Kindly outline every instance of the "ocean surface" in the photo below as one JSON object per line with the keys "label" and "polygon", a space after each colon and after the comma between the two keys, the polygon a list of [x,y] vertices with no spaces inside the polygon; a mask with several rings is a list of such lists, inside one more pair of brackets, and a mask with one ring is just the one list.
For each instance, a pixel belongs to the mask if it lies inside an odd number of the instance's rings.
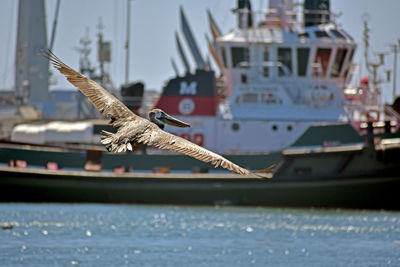
{"label": "ocean surface", "polygon": [[254,208],[124,205],[80,204],[0,204],[0,226],[11,229],[0,229],[0,266],[207,266],[400,266],[400,212],[341,210]]}

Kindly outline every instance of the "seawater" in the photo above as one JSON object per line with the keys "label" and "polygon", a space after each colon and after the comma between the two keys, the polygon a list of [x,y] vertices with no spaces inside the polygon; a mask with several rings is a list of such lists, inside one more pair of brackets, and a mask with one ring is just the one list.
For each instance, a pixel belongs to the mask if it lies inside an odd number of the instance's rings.
{"label": "seawater", "polygon": [[132,205],[74,204],[0,204],[0,226],[12,226],[12,229],[0,229],[0,266],[250,266],[400,266],[400,212],[340,210],[219,207],[158,206]]}

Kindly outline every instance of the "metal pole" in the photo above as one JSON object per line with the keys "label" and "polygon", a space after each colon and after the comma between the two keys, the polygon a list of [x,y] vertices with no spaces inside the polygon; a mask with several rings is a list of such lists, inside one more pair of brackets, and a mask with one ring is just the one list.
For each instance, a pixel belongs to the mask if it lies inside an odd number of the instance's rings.
{"label": "metal pole", "polygon": [[393,102],[395,101],[396,97],[396,82],[397,76],[396,78],[397,70],[397,58],[398,48],[396,44],[393,45],[394,58],[393,75]]}
{"label": "metal pole", "polygon": [[53,48],[55,38],[55,34],[56,30],[58,17],[60,6],[60,0],[58,0],[56,4],[56,11],[54,19],[52,31],[50,45],[49,44],[49,49],[52,50]]}
{"label": "metal pole", "polygon": [[103,35],[102,31],[104,28],[101,17],[99,19],[99,23],[97,27],[99,31],[98,34],[98,57],[100,64],[101,81],[101,85],[104,86],[104,67],[103,48]]}
{"label": "metal pole", "polygon": [[126,53],[126,60],[125,79],[125,83],[128,83],[129,79],[129,49],[130,31],[130,16],[131,4],[131,0],[127,0],[127,24],[126,41],[125,45]]}

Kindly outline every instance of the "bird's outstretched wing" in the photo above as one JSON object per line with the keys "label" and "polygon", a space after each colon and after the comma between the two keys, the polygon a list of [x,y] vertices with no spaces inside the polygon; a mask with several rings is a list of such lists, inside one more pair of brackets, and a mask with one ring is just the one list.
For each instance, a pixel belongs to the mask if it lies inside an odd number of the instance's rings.
{"label": "bird's outstretched wing", "polygon": [[207,163],[210,162],[216,167],[220,166],[231,171],[244,175],[251,174],[252,172],[235,164],[223,157],[213,152],[206,149],[187,140],[178,136],[171,134],[157,127],[153,127],[152,130],[145,133],[138,139],[138,143],[139,142],[157,147],[163,149],[167,149],[190,156],[194,158]]}
{"label": "bird's outstretched wing", "polygon": [[[110,116],[114,127],[123,126],[126,122],[135,120],[140,117],[131,112],[127,107],[114,96],[94,81],[66,65],[49,50],[42,54],[45,58],[49,59],[56,69],[66,76],[67,80],[81,91],[87,97],[104,116]],[[187,140],[164,131],[154,124],[154,127],[143,132],[135,141],[136,142],[152,145],[162,149],[169,149],[192,157],[207,163],[210,162],[216,167],[220,166],[224,168],[243,175],[255,173],[239,166],[219,155],[193,143]],[[271,167],[261,171],[262,172],[270,171]]]}
{"label": "bird's outstretched wing", "polygon": [[111,118],[112,125],[115,127],[118,127],[122,125],[122,123],[128,120],[134,120],[137,116],[130,110],[119,100],[109,92],[97,83],[91,79],[80,73],[74,70],[64,63],[49,50],[48,50],[40,54],[49,60],[59,72],[66,76],[67,80],[81,91],[94,105],[103,115]]}

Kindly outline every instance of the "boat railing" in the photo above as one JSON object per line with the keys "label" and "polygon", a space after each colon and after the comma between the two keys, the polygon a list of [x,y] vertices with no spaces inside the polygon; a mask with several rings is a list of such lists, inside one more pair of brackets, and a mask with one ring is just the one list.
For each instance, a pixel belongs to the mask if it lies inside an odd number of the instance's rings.
{"label": "boat railing", "polygon": [[317,146],[319,145],[313,146],[312,146],[291,147],[282,151],[282,154],[286,156],[302,155],[307,154],[329,153],[333,153],[348,152],[360,151],[365,147],[365,143],[354,143],[350,144],[346,144],[333,146]]}
{"label": "boat railing", "polygon": [[[304,22],[304,14],[313,16],[307,18],[308,22],[313,22],[316,24],[324,24],[331,23],[336,24],[336,19],[341,16],[341,13],[335,13],[329,10],[317,10],[301,9],[302,5],[297,5],[297,9],[278,9],[274,8],[266,9],[254,10],[250,10],[246,8],[233,10],[243,21],[241,22],[242,28],[260,28],[264,27],[271,28],[298,29],[303,28]],[[251,25],[247,25],[246,21],[250,15],[252,21]],[[303,16],[299,16],[300,13]]]}
{"label": "boat railing", "polygon": [[[265,78],[264,72],[264,68],[273,69],[277,69],[278,77],[280,78],[291,77],[293,76],[293,72],[285,65],[281,62],[275,62],[271,61],[263,62],[253,62],[243,61],[237,64],[238,67],[244,69],[252,69],[252,70],[256,69],[258,70],[253,73],[257,73],[258,77],[254,77],[252,78],[257,78],[260,76],[264,76]],[[260,69],[261,67],[261,71],[260,73]]]}
{"label": "boat railing", "polygon": [[[241,9],[235,9],[234,11],[239,17],[241,21],[239,26],[242,28],[255,28],[259,27],[280,28],[292,28],[301,26],[301,24],[297,18],[297,14],[294,10],[289,10],[281,11],[277,9],[270,9],[250,10],[246,8]],[[251,25],[246,24],[250,15],[252,21]]]}
{"label": "boat railing", "polygon": [[394,117],[399,123],[400,121],[400,114],[394,110],[391,106],[385,105],[384,108],[385,113],[392,117]]}

